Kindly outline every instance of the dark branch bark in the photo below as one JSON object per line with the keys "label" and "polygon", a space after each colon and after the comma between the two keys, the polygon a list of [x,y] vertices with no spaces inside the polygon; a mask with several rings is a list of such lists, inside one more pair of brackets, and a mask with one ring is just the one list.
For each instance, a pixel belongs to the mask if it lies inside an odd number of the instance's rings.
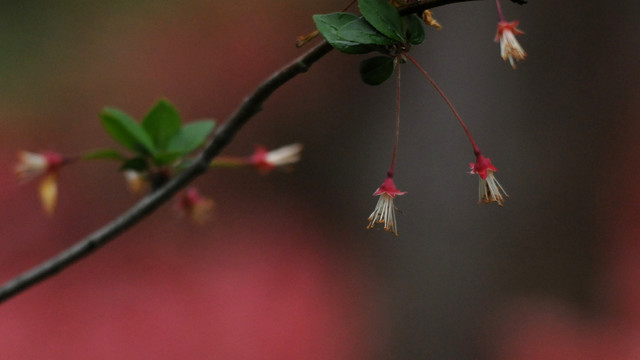
{"label": "dark branch bark", "polygon": [[437,7],[454,3],[461,2],[480,1],[478,0],[419,0],[413,3],[398,9],[401,15],[415,14],[420,15],[426,10]]}
{"label": "dark branch bark", "polygon": [[[332,50],[331,46],[324,41],[268,78],[250,95],[243,102],[239,107],[219,129],[210,142],[189,167],[163,186],[141,200],[113,221],[81,240],[76,244],[41,264],[5,283],[0,289],[0,303],[9,299],[38,283],[52,276],[95,251],[143,219],[168,200],[176,193],[200,175],[206,172],[210,163],[231,140],[247,121],[260,111],[264,102],[274,91],[297,75],[306,71],[316,62]],[[423,0],[399,10],[404,15],[412,13],[421,14],[424,10],[453,3],[478,0]]]}

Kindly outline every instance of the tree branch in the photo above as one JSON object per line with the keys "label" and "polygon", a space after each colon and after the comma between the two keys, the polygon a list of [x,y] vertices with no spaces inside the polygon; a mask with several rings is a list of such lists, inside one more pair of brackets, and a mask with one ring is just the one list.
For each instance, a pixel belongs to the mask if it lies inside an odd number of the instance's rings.
{"label": "tree branch", "polygon": [[[212,139],[190,166],[164,185],[142,199],[114,220],[57,255],[7,282],[0,289],[0,304],[38,283],[54,275],[103,246],[116,237],[149,215],[197,177],[206,172],[211,162],[232,139],[248,120],[261,110],[262,105],[273,92],[297,75],[306,71],[316,62],[333,49],[326,41],[322,42],[272,75],[259,85],[253,93],[246,98],[239,107],[218,130]],[[422,0],[398,10],[404,15],[412,13],[421,14],[424,10],[457,2],[478,1],[476,0]]]}
{"label": "tree branch", "polygon": [[398,9],[401,15],[415,14],[420,16],[426,10],[437,7],[455,3],[460,2],[480,1],[478,0],[418,0],[415,2]]}

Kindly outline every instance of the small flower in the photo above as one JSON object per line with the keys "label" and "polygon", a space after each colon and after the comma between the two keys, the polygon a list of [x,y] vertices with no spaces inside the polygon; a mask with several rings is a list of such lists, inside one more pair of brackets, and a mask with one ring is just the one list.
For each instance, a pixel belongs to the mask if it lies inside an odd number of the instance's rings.
{"label": "small flower", "polygon": [[497,29],[497,33],[494,41],[500,42],[501,56],[505,61],[508,59],[512,68],[516,69],[515,61],[523,60],[528,56],[516,39],[514,35],[521,35],[525,33],[518,29],[517,30],[518,20],[511,22],[503,21],[499,21]]}
{"label": "small flower", "polygon": [[123,173],[128,189],[134,194],[141,194],[144,188],[147,183],[146,177],[141,173],[137,171],[133,170],[125,170]]}
{"label": "small flower", "polygon": [[190,188],[181,193],[178,199],[177,205],[178,209],[182,211],[195,223],[199,225],[204,224],[210,217],[214,207],[214,202],[210,199],[202,196],[196,188]]}
{"label": "small flower", "polygon": [[51,151],[36,153],[26,151],[22,151],[18,154],[19,162],[14,169],[18,177],[22,180],[27,181],[46,173],[52,173],[57,171],[65,161],[63,154]]}
{"label": "small flower", "polygon": [[300,154],[303,148],[302,144],[294,143],[268,152],[263,146],[256,146],[255,152],[250,157],[250,163],[263,172],[269,172],[276,168],[286,167],[299,161],[301,157]]}
{"label": "small flower", "polygon": [[424,22],[426,24],[437,29],[437,30],[441,30],[442,28],[441,24],[433,17],[433,13],[429,10],[425,10],[422,15],[422,19]]}
{"label": "small flower", "polygon": [[368,219],[370,222],[366,229],[371,229],[378,223],[384,224],[384,230],[391,232],[395,235],[398,236],[395,213],[394,198],[399,195],[404,195],[406,192],[399,191],[396,187],[391,176],[388,176],[381,186],[374,192],[373,196],[379,196],[378,201],[374,210],[371,214]]}
{"label": "small flower", "polygon": [[15,168],[15,172],[20,179],[24,181],[28,181],[39,176],[45,175],[39,186],[39,196],[44,209],[50,216],[54,212],[57,201],[57,174],[60,167],[67,161],[63,155],[59,153],[51,151],[37,153],[22,151],[18,154],[19,162]]}
{"label": "small flower", "polygon": [[42,181],[39,186],[39,193],[41,202],[44,209],[47,214],[52,215],[54,212],[57,201],[58,188],[57,187],[57,173],[50,173],[44,177]]}
{"label": "small flower", "polygon": [[479,204],[486,203],[496,202],[499,206],[503,206],[504,198],[509,196],[495,177],[493,173],[498,170],[492,163],[490,159],[485,157],[478,153],[476,157],[476,163],[470,163],[471,170],[470,174],[479,174]]}

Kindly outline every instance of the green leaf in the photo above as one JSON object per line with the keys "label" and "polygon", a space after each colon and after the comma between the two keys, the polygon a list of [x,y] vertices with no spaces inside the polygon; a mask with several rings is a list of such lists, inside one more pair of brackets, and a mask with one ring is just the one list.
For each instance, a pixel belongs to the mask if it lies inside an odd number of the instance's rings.
{"label": "green leaf", "polygon": [[107,107],[102,111],[101,116],[102,123],[106,130],[112,138],[127,148],[135,152],[145,155],[155,153],[155,147],[150,135],[131,117],[127,114],[117,109]]}
{"label": "green leaf", "polygon": [[183,152],[163,152],[155,155],[154,159],[154,163],[159,166],[168,165],[175,165],[174,163],[183,156],[184,156]]}
{"label": "green leaf", "polygon": [[126,159],[126,157],[116,150],[107,148],[108,149],[100,149],[91,151],[87,153],[83,154],[82,158],[88,160],[95,160],[104,159],[111,160],[122,161]]}
{"label": "green leaf", "polygon": [[397,9],[386,0],[358,0],[358,4],[361,12],[365,19],[377,30],[388,37],[398,42],[406,43],[403,31],[401,18]]}
{"label": "green leaf", "polygon": [[123,162],[120,168],[121,171],[129,170],[133,170],[138,172],[142,172],[148,170],[149,168],[148,162],[147,162],[145,158],[141,157],[136,157],[134,158],[128,159]]}
{"label": "green leaf", "polygon": [[142,122],[142,126],[151,137],[157,149],[161,150],[165,149],[171,137],[179,131],[181,127],[181,119],[179,114],[175,107],[171,103],[166,100],[160,100],[150,111],[145,117]]}
{"label": "green leaf", "polygon": [[337,35],[340,28],[350,22],[359,18],[356,14],[341,12],[326,14],[321,14],[313,15],[313,19],[315,23],[318,30],[328,42],[332,42],[336,40],[343,40]]}
{"label": "green leaf", "polygon": [[343,39],[350,42],[370,45],[368,44],[379,45],[391,45],[395,43],[395,41],[387,37],[378,31],[363,18],[359,18],[346,24],[339,29],[338,36]]}
{"label": "green leaf", "polygon": [[425,38],[425,34],[423,25],[423,21],[416,15],[415,14],[405,17],[407,30],[406,31],[406,35],[408,42],[414,45],[418,45],[422,43]]}
{"label": "green leaf", "polygon": [[211,120],[200,121],[191,123],[184,126],[170,139],[166,151],[168,153],[173,153],[185,155],[191,152],[202,145],[203,145],[209,135],[212,131],[215,125],[215,122]]}
{"label": "green leaf", "polygon": [[344,40],[338,40],[333,43],[330,43],[335,49],[343,53],[350,54],[364,54],[369,53],[373,51],[380,50],[376,47],[371,45],[360,44]]}
{"label": "green leaf", "polygon": [[355,42],[348,41],[342,38],[338,34],[340,28],[350,22],[359,18],[358,16],[350,13],[339,12],[322,15],[314,15],[313,18],[318,30],[329,43],[336,49],[341,52],[351,54],[364,54],[375,50],[375,47],[365,45]]}
{"label": "green leaf", "polygon": [[360,71],[362,80],[367,84],[372,85],[379,85],[385,81],[393,74],[395,62],[394,63],[394,58],[385,56],[378,56],[362,61],[360,65]]}

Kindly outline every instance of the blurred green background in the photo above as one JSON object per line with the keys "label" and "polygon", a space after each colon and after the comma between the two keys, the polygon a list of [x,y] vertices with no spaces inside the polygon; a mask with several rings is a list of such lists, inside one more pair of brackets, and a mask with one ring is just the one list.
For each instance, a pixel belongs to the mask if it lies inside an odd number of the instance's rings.
{"label": "blurred green background", "polygon": [[[526,35],[519,38],[530,57],[514,71],[501,59],[494,39],[497,17],[493,0],[456,4],[434,10],[444,30],[427,29],[427,41],[412,52],[454,102],[483,151],[500,170],[496,175],[511,197],[503,208],[477,204],[477,177],[465,174],[474,157],[463,132],[442,100],[414,68],[403,67],[402,117],[396,185],[409,193],[397,200],[400,238],[380,230],[364,230],[376,200],[371,195],[384,179],[393,146],[395,85],[371,87],[360,82],[357,67],[362,58],[331,52],[310,70],[281,88],[224,152],[230,155],[249,155],[256,143],[274,147],[297,141],[305,144],[304,158],[293,173],[258,174],[250,170],[214,169],[195,184],[217,203],[214,220],[198,228],[181,219],[172,205],[167,205],[132,230],[72,268],[0,306],[0,357],[11,359],[175,359],[585,359],[581,351],[608,359],[635,359],[640,302],[635,280],[640,280],[640,268],[636,265],[638,209],[636,157],[639,37],[636,33],[638,2],[532,1],[524,7],[503,0],[503,9],[508,20],[518,19]],[[135,203],[114,163],[84,162],[62,170],[58,208],[53,218],[43,214],[36,196],[36,182],[20,185],[12,172],[18,150],[55,150],[70,154],[113,144],[100,126],[98,114],[103,106],[115,106],[141,118],[160,96],[172,100],[185,119],[216,118],[222,122],[261,80],[305,50],[295,49],[295,38],[314,30],[311,14],[337,11],[346,5],[341,1],[45,1],[0,1],[0,160],[6,170],[0,177],[0,279],[5,281],[67,247]]]}

